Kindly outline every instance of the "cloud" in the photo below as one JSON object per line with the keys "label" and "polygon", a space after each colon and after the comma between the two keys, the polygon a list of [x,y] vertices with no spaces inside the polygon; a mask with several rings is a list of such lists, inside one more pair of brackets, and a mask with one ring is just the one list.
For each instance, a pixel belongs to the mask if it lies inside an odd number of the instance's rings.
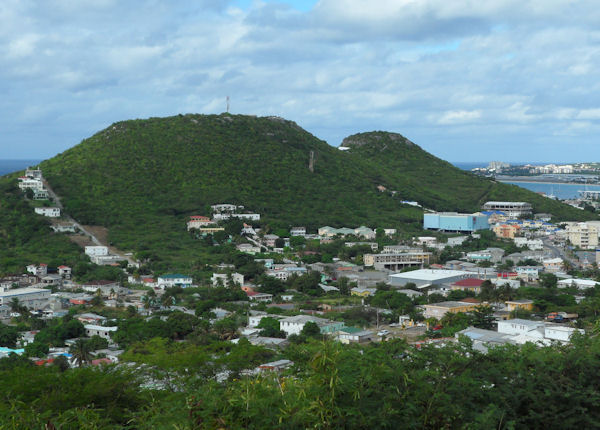
{"label": "cloud", "polygon": [[225,110],[225,97],[230,95],[232,113],[285,116],[336,146],[346,135],[360,131],[387,129],[404,134],[432,153],[453,160],[463,157],[478,160],[497,157],[497,144],[531,162],[537,157],[593,157],[600,158],[600,150],[587,144],[598,137],[600,85],[593,72],[600,68],[600,32],[596,28],[600,11],[591,0],[474,1],[470,0],[380,0],[375,4],[357,0],[323,0],[304,3],[282,1],[229,1],[169,2],[162,0],[127,2],[112,0],[71,2],[65,1],[4,0],[0,8],[0,92],[0,148],[6,157],[52,156],[117,120],[191,112],[218,113]]}
{"label": "cloud", "polygon": [[458,110],[460,111],[448,111],[442,114],[438,121],[439,124],[445,125],[460,124],[474,121],[481,118],[482,114],[480,110],[472,111]]}

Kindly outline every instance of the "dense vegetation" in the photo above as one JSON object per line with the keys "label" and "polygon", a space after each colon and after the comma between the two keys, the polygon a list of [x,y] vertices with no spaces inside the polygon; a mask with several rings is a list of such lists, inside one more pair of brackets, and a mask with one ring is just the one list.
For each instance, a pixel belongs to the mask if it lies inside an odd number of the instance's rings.
{"label": "dense vegetation", "polygon": [[419,201],[424,207],[442,211],[474,212],[479,210],[485,201],[526,201],[532,204],[535,212],[551,213],[558,220],[582,220],[595,218],[593,214],[586,213],[554,200],[546,198],[523,188],[486,179],[460,169],[424,151],[418,146],[399,134],[383,132],[372,132],[353,135],[345,139],[342,144],[351,149],[345,153],[360,159],[366,159],[378,167],[378,174],[382,185],[391,191],[396,191],[404,199]]}
{"label": "dense vegetation", "polygon": [[[375,133],[353,136],[347,143],[352,150],[342,152],[309,134],[292,122],[273,117],[261,118],[225,114],[220,115],[192,115],[119,122],[100,132],[67,151],[41,164],[44,174],[63,200],[66,210],[82,223],[107,226],[110,231],[110,240],[123,249],[154,254],[165,262],[190,261],[190,255],[206,255],[198,242],[185,231],[185,220],[191,214],[209,215],[209,205],[224,202],[244,205],[248,210],[260,213],[268,228],[288,228],[294,225],[304,225],[312,229],[325,225],[387,227],[414,233],[421,229],[422,209],[401,204],[402,199],[414,199],[433,209],[474,211],[487,199],[519,199],[533,201],[537,210],[552,211],[559,216],[574,219],[593,216],[555,202],[548,202],[528,191],[476,177],[432,156],[397,134]],[[377,191],[380,184],[397,193]],[[308,169],[312,152],[314,161],[313,169]]]}
{"label": "dense vegetation", "polygon": [[81,249],[69,240],[65,235],[52,233],[49,222],[42,216],[36,215],[17,187],[14,179],[1,178],[0,183],[0,274],[11,273],[22,273],[26,265],[31,264],[45,263],[55,267],[65,263],[72,267],[81,262],[90,261],[85,257],[81,257]]}
{"label": "dense vegetation", "polygon": [[[139,429],[170,428],[186,429],[199,428],[284,428],[288,429],[319,428],[389,428],[428,429],[451,428],[485,429],[542,428],[553,422],[567,428],[597,428],[600,424],[599,402],[600,340],[596,337],[576,337],[571,345],[536,348],[532,345],[492,348],[486,356],[471,349],[468,342],[439,347],[425,346],[417,349],[397,340],[361,347],[311,341],[287,347],[286,356],[294,361],[294,367],[280,375],[243,376],[243,371],[278,358],[279,354],[241,341],[238,345],[213,342],[208,344],[178,343],[159,338],[137,344],[122,358],[143,366],[94,368],[84,367],[63,371],[59,365],[39,368],[16,356],[0,360],[1,394],[7,401],[0,404],[0,421],[9,428],[133,428]],[[212,376],[224,374],[225,382],[217,382]]]}

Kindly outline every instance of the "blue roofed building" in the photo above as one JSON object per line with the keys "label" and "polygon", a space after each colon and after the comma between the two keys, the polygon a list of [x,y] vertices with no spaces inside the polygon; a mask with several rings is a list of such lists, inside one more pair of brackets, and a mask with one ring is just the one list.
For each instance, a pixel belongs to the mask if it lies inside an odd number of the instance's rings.
{"label": "blue roofed building", "polygon": [[472,232],[480,230],[486,230],[490,228],[487,216],[481,213],[464,214],[453,212],[444,212],[440,213],[424,213],[424,229],[448,232]]}

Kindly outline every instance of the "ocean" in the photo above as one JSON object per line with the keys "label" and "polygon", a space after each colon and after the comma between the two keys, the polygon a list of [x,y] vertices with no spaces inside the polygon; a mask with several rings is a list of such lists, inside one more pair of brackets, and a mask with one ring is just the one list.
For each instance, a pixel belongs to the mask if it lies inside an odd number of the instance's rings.
{"label": "ocean", "polygon": [[454,166],[460,168],[460,169],[469,171],[475,168],[480,168],[487,167],[489,163],[490,162],[451,162]]}
{"label": "ocean", "polygon": [[23,170],[31,166],[36,166],[41,160],[22,160],[24,159],[16,160],[8,160],[0,159],[0,176],[18,171]]}
{"label": "ocean", "polygon": [[528,182],[506,181],[502,181],[502,182],[519,186],[535,192],[542,192],[547,195],[553,195],[557,198],[562,200],[567,199],[573,199],[578,197],[578,191],[582,190],[593,191],[600,191],[600,185],[573,184],[571,183],[546,183]]}

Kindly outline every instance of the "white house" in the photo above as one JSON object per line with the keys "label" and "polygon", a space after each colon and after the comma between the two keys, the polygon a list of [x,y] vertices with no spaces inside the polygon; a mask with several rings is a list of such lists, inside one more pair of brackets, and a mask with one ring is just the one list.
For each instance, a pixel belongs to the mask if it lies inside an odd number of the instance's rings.
{"label": "white house", "polygon": [[322,318],[306,315],[298,315],[290,317],[284,318],[280,320],[280,330],[284,331],[288,336],[292,334],[300,334],[306,323],[311,322],[317,324],[320,328],[322,333],[332,333],[340,329],[344,326],[343,322],[332,321]]}
{"label": "white house", "polygon": [[39,277],[42,277],[47,275],[47,268],[48,268],[47,264],[42,263],[38,265],[31,264],[26,267],[27,272],[28,272]]}
{"label": "white house", "polygon": [[177,286],[182,288],[191,287],[193,282],[192,278],[190,276],[179,274],[164,274],[166,275],[159,276],[157,280],[157,286],[162,289],[164,289]]}
{"label": "white house", "polygon": [[231,275],[220,273],[213,273],[211,280],[213,287],[219,286],[219,284],[225,287],[229,286],[229,279],[231,278],[234,284],[239,285],[237,286],[242,286],[244,282],[244,275],[237,273],[232,273]]}
{"label": "white house", "polygon": [[60,208],[56,207],[36,207],[34,210],[36,214],[39,214],[48,217],[57,218],[58,216],[59,218],[61,213]]}
{"label": "white house", "polygon": [[108,247],[104,246],[86,246],[85,249],[85,254],[91,257],[96,256],[107,256],[109,252]]}
{"label": "white house", "polygon": [[260,214],[250,213],[246,213],[238,214],[235,213],[231,214],[231,217],[241,219],[256,221],[260,221]]}
{"label": "white house", "polygon": [[236,205],[230,204],[217,204],[211,206],[212,211],[220,213],[221,212],[233,212],[239,208],[240,209],[245,209],[243,208],[245,207]]}
{"label": "white house", "polygon": [[188,222],[187,223],[187,230],[196,229],[210,225],[215,223],[211,220],[211,219],[205,216],[193,215],[195,216],[190,216],[190,218]]}
{"label": "white house", "polygon": [[43,183],[40,179],[34,178],[29,178],[25,176],[26,177],[20,177],[18,187],[22,190],[31,189],[35,191],[36,190],[40,190],[44,189]]}
{"label": "white house", "polygon": [[84,327],[86,332],[86,336],[91,337],[96,335],[108,340],[111,338],[110,333],[116,332],[118,328],[116,327],[106,327],[97,325],[89,324],[85,324]]}
{"label": "white house", "polygon": [[306,227],[292,227],[290,230],[290,235],[293,236],[302,236],[302,237],[306,236]]}

